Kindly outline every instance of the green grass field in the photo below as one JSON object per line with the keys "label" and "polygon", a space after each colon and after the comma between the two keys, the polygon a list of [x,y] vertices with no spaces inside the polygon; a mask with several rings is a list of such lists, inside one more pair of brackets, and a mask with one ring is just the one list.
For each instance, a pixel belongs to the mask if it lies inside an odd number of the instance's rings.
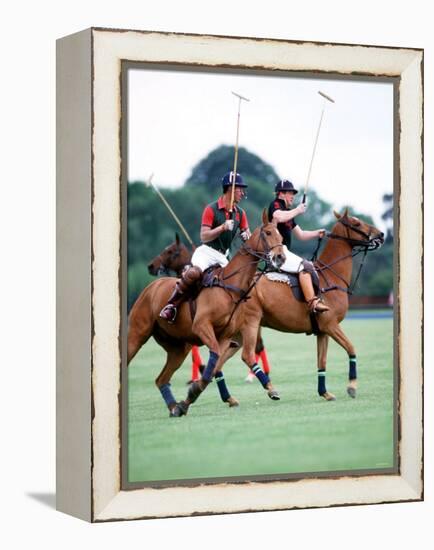
{"label": "green grass field", "polygon": [[[285,334],[265,329],[263,335],[272,369],[270,377],[282,396],[279,402],[270,400],[256,379],[251,385],[245,382],[247,370],[238,353],[223,369],[229,389],[242,403],[236,408],[230,408],[220,400],[216,384],[212,383],[191,408],[187,417],[169,418],[167,409],[154,382],[164,362],[164,352],[152,339],[145,345],[130,365],[128,375],[128,482],[281,474],[385,468],[393,468],[393,319],[372,319],[367,320],[348,320],[341,324],[357,349],[359,390],[356,400],[347,396],[348,361],[345,351],[332,341],[329,345],[327,377],[327,389],[338,397],[335,402],[326,402],[316,394],[316,339],[312,336]],[[185,398],[187,390],[186,382],[191,375],[191,360],[189,356],[172,380],[172,389],[177,400]],[[207,349],[201,347],[202,358],[207,358]]]}

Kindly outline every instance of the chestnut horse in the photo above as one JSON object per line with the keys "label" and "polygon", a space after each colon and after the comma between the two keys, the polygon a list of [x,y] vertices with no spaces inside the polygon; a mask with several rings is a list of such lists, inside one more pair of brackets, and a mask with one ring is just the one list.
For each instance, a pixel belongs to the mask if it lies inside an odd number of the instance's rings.
{"label": "chestnut horse", "polygon": [[[156,257],[152,259],[148,265],[148,271],[151,275],[158,276],[163,275],[170,276],[170,272],[174,272],[177,278],[180,278],[185,267],[190,263],[192,254],[184,244],[180,240],[178,233],[176,233],[174,242],[164,248]],[[197,380],[200,376],[200,370],[204,368],[203,362],[199,351],[199,347],[194,345],[191,350],[192,356],[192,370],[191,381]],[[233,398],[229,403],[230,406],[236,406],[240,403]],[[193,252],[195,247],[193,244]]]}
{"label": "chestnut horse", "polygon": [[[257,332],[260,325],[284,332],[297,333],[317,333],[318,394],[326,400],[335,400],[335,396],[327,391],[325,380],[328,342],[330,337],[346,350],[349,357],[349,382],[346,390],[351,397],[355,397],[357,388],[356,355],[355,348],[340,326],[340,322],[344,319],[349,306],[348,295],[350,291],[354,256],[380,247],[384,241],[384,234],[379,230],[355,217],[351,217],[346,209],[343,215],[334,213],[338,221],[327,235],[327,242],[315,265],[319,275],[321,292],[330,310],[315,316],[317,327],[313,326],[306,303],[295,298],[289,285],[263,277],[256,286],[250,299],[244,306],[245,325],[242,329],[243,348],[242,359],[252,369],[255,365],[255,355],[254,351]],[[224,363],[233,353],[227,352],[221,363]]]}
{"label": "chestnut horse", "polygon": [[[163,249],[156,257],[152,259],[148,265],[148,270],[151,275],[158,276],[163,275],[170,276],[171,271],[175,273],[177,278],[180,278],[184,269],[191,261],[192,254],[184,244],[180,240],[178,233],[175,233],[175,241]],[[261,335],[261,329],[259,329],[255,350],[257,360],[261,359],[264,372],[269,374],[270,370],[270,366],[264,344]],[[199,371],[204,369],[204,367],[198,346],[192,345],[192,356],[193,360],[191,381],[199,380],[200,376]],[[237,400],[233,399],[229,403],[231,407],[239,404]],[[193,244],[193,251],[197,248]]]}
{"label": "chestnut horse", "polygon": [[[217,372],[216,365],[218,359],[229,347],[232,336],[239,332],[244,320],[244,308],[240,306],[251,292],[255,284],[255,275],[258,262],[264,259],[268,266],[279,268],[285,260],[282,245],[282,239],[275,224],[267,222],[265,210],[263,216],[263,225],[255,229],[252,235],[242,246],[225,268],[221,269],[218,285],[203,289],[198,296],[196,313],[192,322],[190,307],[186,302],[179,307],[176,323],[171,324],[159,317],[159,313],[169,298],[177,280],[173,278],[160,278],[145,288],[133,306],[129,316],[128,341],[128,364],[151,335],[167,352],[166,364],[155,381],[172,416],[181,416],[187,413],[188,408],[204,390]],[[172,375],[181,365],[193,344],[207,346],[210,352],[208,363],[204,370],[201,380],[191,385],[186,400],[178,404],[171,391],[170,382]],[[262,376],[260,380],[269,392],[273,391],[271,382]]]}
{"label": "chestnut horse", "polygon": [[148,270],[150,274],[155,276],[164,275],[169,276],[171,271],[175,272],[176,277],[180,277],[185,266],[190,263],[192,254],[184,244],[180,240],[178,233],[177,232],[175,242],[169,245],[148,264]]}

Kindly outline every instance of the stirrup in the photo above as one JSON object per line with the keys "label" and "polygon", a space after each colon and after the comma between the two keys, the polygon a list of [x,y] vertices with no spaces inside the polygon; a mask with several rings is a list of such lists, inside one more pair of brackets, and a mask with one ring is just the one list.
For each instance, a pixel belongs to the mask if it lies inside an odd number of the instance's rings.
{"label": "stirrup", "polygon": [[323,302],[320,297],[315,297],[313,298],[307,302],[309,310],[312,313],[322,313],[329,310],[329,307],[325,304]]}
{"label": "stirrup", "polygon": [[167,323],[173,324],[175,321],[177,313],[177,307],[172,304],[167,304],[161,311],[159,315],[159,317],[164,319],[169,322]]}

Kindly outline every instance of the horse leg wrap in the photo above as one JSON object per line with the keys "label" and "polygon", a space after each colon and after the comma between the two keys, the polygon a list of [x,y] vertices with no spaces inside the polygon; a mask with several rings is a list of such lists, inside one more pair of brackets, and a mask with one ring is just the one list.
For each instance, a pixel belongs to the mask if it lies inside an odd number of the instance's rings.
{"label": "horse leg wrap", "polygon": [[230,398],[230,394],[226,385],[225,379],[222,371],[220,371],[216,373],[215,378],[222,401],[225,402]]}
{"label": "horse leg wrap", "polygon": [[190,404],[195,402],[203,390],[201,388],[198,382],[193,382],[189,387],[188,391],[187,398]]}
{"label": "horse leg wrap", "polygon": [[267,385],[269,384],[270,380],[267,374],[265,374],[258,364],[255,364],[251,367],[250,367],[252,371],[265,389],[266,389]]}
{"label": "horse leg wrap", "polygon": [[356,356],[354,355],[349,355],[349,380],[356,380],[357,378],[357,365]]}
{"label": "horse leg wrap", "polygon": [[318,394],[321,396],[325,394],[327,392],[326,387],[326,373],[325,369],[318,369]]}
{"label": "horse leg wrap", "polygon": [[176,404],[176,400],[171,390],[171,385],[172,384],[168,383],[159,387],[160,392],[165,402],[169,409],[173,408],[171,407]]}
{"label": "horse leg wrap", "polygon": [[218,354],[212,351],[210,351],[209,359],[207,364],[202,375],[202,379],[206,384],[210,383],[213,377],[214,370],[218,360],[219,356]]}

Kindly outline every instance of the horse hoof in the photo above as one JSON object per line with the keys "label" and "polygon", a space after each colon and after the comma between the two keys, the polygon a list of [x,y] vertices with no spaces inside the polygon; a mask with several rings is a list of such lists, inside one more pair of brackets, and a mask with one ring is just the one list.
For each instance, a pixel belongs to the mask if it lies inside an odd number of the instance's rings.
{"label": "horse hoof", "polygon": [[270,399],[275,400],[280,400],[280,396],[277,390],[273,389],[271,391],[270,389],[267,393],[270,398]]}
{"label": "horse hoof", "polygon": [[239,405],[239,401],[235,398],[231,396],[226,400],[226,403],[228,403],[229,407],[238,407]]}
{"label": "horse hoof", "polygon": [[347,388],[347,392],[350,397],[354,399],[355,397],[356,399],[356,388],[352,387],[353,386],[348,386]]}
{"label": "horse hoof", "polygon": [[327,401],[335,401],[336,399],[336,397],[332,394],[328,392],[326,392],[320,396],[326,400]]}
{"label": "horse hoof", "polygon": [[169,416],[170,418],[179,417],[183,416],[183,412],[181,410],[178,406],[175,406],[170,412]]}
{"label": "horse hoof", "polygon": [[182,402],[177,403],[174,408],[170,411],[170,417],[180,417],[186,415],[187,415],[188,410],[188,406],[184,401],[180,401]]}

